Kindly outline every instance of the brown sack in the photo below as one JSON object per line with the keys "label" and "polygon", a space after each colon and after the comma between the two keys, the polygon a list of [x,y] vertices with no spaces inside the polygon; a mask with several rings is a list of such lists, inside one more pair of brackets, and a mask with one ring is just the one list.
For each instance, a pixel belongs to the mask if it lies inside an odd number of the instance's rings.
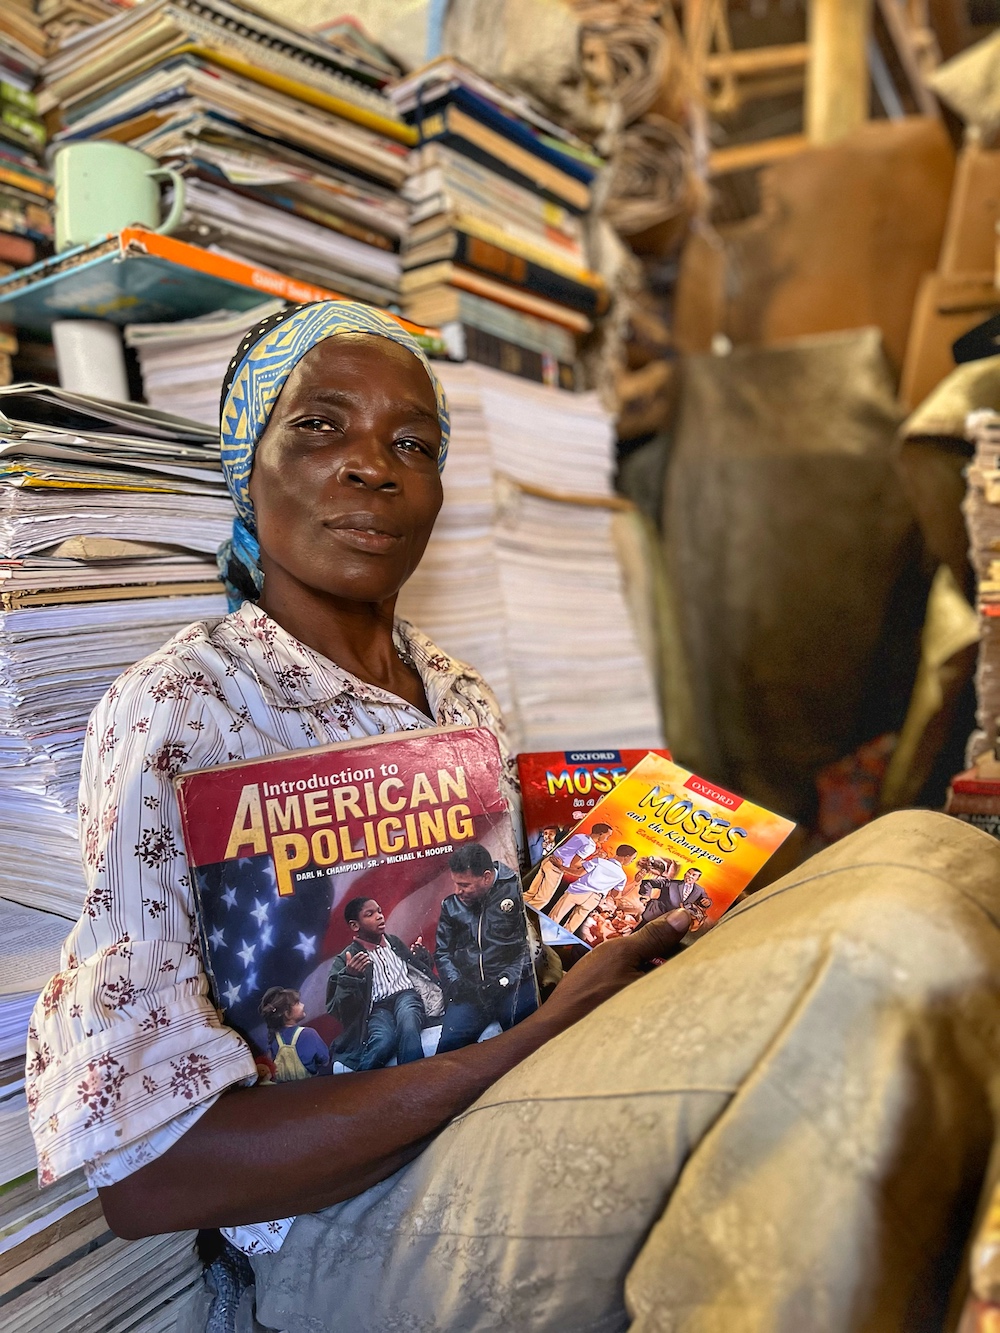
{"label": "brown sack", "polygon": [[[678,760],[797,820],[811,817],[816,771],[902,723],[918,658],[926,583],[912,575],[917,532],[891,459],[899,418],[877,329],[813,337],[776,349],[737,349],[728,357],[696,356],[685,361],[676,441],[667,472],[663,526],[668,572],[680,609],[680,625],[696,702],[699,742]],[[904,577],[913,577],[913,585],[900,597]]]}

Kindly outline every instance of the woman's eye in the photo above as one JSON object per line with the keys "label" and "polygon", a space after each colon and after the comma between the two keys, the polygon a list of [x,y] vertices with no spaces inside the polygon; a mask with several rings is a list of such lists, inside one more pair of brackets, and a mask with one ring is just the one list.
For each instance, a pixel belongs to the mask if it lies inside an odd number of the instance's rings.
{"label": "woman's eye", "polygon": [[412,438],[405,438],[396,442],[398,448],[403,449],[408,452],[421,452],[433,457],[435,452],[430,445],[423,441]]}
{"label": "woman's eye", "polygon": [[325,419],[315,418],[304,419],[296,423],[299,427],[311,431],[334,430],[333,424]]}

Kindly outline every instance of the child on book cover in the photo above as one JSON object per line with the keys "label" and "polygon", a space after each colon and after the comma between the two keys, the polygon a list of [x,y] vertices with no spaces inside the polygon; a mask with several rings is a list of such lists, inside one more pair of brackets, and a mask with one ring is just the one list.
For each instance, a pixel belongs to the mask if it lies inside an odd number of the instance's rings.
{"label": "child on book cover", "polygon": [[266,1024],[268,1035],[268,1053],[273,1071],[271,1082],[293,1081],[331,1072],[328,1046],[311,1027],[302,1026],[305,1010],[298,991],[275,986],[268,989],[261,1002],[260,1013]]}

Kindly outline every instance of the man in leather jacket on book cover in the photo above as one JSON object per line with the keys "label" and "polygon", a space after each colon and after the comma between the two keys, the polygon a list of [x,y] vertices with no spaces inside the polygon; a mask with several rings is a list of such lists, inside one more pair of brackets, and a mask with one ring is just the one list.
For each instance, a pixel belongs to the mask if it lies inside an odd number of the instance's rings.
{"label": "man in leather jacket on book cover", "polygon": [[506,1030],[537,1008],[537,997],[519,878],[515,870],[495,860],[481,843],[467,843],[454,850],[448,862],[455,890],[442,904],[436,939],[435,964],[447,998],[438,1053],[454,1050],[476,1041],[494,1021]]}

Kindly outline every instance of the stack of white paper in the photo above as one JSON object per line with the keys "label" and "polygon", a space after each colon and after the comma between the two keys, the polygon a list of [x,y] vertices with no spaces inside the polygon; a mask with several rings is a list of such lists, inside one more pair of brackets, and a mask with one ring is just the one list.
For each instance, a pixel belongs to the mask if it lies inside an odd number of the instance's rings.
{"label": "stack of white paper", "polygon": [[0,900],[0,1064],[23,1055],[26,1047],[26,1035],[31,1009],[39,993],[58,968],[61,945],[67,933],[66,921],[49,914]]}
{"label": "stack of white paper", "polygon": [[215,565],[215,548],[231,532],[232,506],[222,480],[215,430],[135,404],[115,404],[39,386],[20,385],[0,392],[0,899],[74,918],[84,896],[76,824],[76,804],[84,731],[89,714],[116,676],[193,621],[223,615],[225,604]]}
{"label": "stack of white paper", "polygon": [[244,312],[221,311],[203,317],[171,323],[128,325],[125,330],[125,343],[136,349],[139,360],[145,398],[152,407],[178,411],[190,419],[217,428],[219,423],[221,387],[227,368],[246,330],[282,308],[282,302],[271,301]]}
{"label": "stack of white paper", "polygon": [[75,918],[84,898],[77,829],[76,802],[85,726],[90,713],[112,682],[129,665],[157,649],[186,624],[225,614],[224,598],[214,594],[48,606],[0,612],[0,897]]}
{"label": "stack of white paper", "polygon": [[399,608],[452,654],[477,666],[499,695],[515,747],[522,750],[659,746],[663,741],[653,682],[626,603],[613,529],[614,503],[611,482],[615,444],[610,420],[593,395],[571,394],[478,366],[437,365],[452,408],[452,443],[444,478],[445,504],[422,564],[402,593]]}

